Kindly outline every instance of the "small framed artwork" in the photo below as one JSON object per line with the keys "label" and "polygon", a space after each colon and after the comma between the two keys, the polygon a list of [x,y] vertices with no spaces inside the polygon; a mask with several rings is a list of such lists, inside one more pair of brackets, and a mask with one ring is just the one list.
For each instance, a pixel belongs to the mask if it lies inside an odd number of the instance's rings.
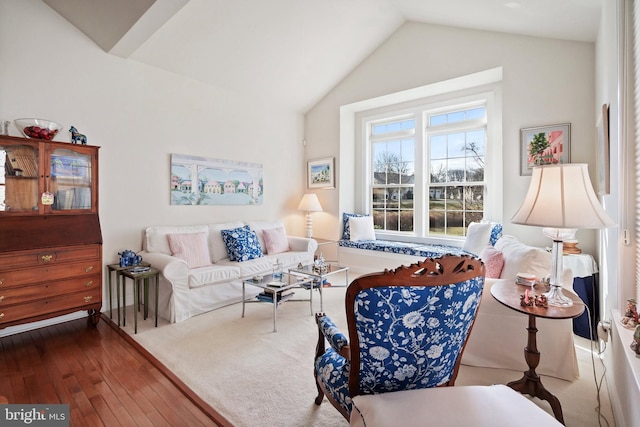
{"label": "small framed artwork", "polygon": [[597,124],[597,130],[598,140],[596,145],[597,149],[596,157],[597,161],[597,172],[598,194],[602,195],[606,195],[610,194],[610,148],[609,125],[609,105],[605,103],[602,107],[602,113]]}
{"label": "small framed artwork", "polygon": [[335,188],[334,156],[320,159],[314,160],[308,162],[308,188]]}
{"label": "small framed artwork", "polygon": [[531,175],[533,166],[537,166],[570,162],[570,123],[546,126],[525,128],[521,129],[520,133],[521,155],[521,168],[520,175]]}

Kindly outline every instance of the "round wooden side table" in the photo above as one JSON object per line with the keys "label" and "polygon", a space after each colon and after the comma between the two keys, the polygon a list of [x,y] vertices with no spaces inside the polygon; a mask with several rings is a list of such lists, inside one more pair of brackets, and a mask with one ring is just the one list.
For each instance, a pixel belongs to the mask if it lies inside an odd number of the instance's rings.
{"label": "round wooden side table", "polygon": [[564,295],[571,299],[574,304],[570,307],[558,307],[550,306],[546,308],[535,306],[521,306],[521,295],[524,295],[527,289],[538,294],[543,293],[538,284],[535,288],[519,285],[512,282],[499,281],[491,287],[491,294],[500,303],[511,309],[527,315],[529,319],[527,330],[528,334],[527,345],[524,350],[524,356],[529,368],[521,379],[507,384],[511,388],[523,394],[528,394],[549,402],[556,418],[559,422],[564,423],[561,405],[557,397],[548,391],[543,385],[540,378],[535,370],[539,363],[540,354],[537,348],[536,335],[537,331],[536,322],[536,317],[552,319],[571,319],[580,316],[585,308],[583,302],[576,294],[565,288],[562,289]]}

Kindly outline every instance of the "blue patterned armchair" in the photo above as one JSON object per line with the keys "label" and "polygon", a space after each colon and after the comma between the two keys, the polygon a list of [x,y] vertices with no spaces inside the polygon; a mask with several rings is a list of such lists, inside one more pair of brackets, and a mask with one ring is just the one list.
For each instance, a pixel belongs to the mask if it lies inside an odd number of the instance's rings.
{"label": "blue patterned armchair", "polygon": [[[324,396],[349,420],[351,409],[351,398],[357,395],[454,385],[457,375],[463,350],[475,319],[483,288],[485,272],[484,264],[478,259],[465,255],[447,255],[381,273],[373,273],[354,280],[347,289],[345,300],[349,338],[340,332],[332,320],[323,313],[316,314],[319,334],[315,358],[314,371],[318,393],[315,402],[319,406]],[[325,350],[325,342],[330,344]]]}

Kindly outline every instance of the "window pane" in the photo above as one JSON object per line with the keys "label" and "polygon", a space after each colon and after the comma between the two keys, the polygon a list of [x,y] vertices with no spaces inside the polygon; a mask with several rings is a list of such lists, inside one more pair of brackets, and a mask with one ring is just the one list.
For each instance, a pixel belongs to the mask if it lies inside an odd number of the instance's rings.
{"label": "window pane", "polygon": [[445,232],[445,213],[442,211],[429,211],[429,234],[443,235]]}
{"label": "window pane", "polygon": [[485,109],[484,107],[481,107],[472,109],[466,111],[466,119],[469,120],[474,120],[481,119],[485,117]]}
{"label": "window pane", "polygon": [[465,179],[465,158],[459,158],[457,159],[449,159],[448,164],[447,177],[449,182],[463,182]]}
{"label": "window pane", "polygon": [[430,210],[444,210],[445,191],[445,187],[430,187],[429,192],[429,202]]}
{"label": "window pane", "polygon": [[448,134],[448,157],[460,157],[465,156],[466,151],[466,147],[465,134],[463,133]]}
{"label": "window pane", "polygon": [[405,139],[401,141],[401,153],[400,160],[406,162],[411,161],[415,161],[415,144],[414,139]]}
{"label": "window pane", "polygon": [[463,187],[455,187],[447,187],[445,204],[447,212],[448,211],[453,209],[458,210],[462,210],[464,207],[463,200],[464,192]]}
{"label": "window pane", "polygon": [[480,182],[484,181],[484,158],[478,158],[476,159],[467,159],[467,164],[466,179],[469,182]]}
{"label": "window pane", "polygon": [[484,186],[466,186],[465,189],[464,200],[465,198],[465,210],[474,210],[479,211],[483,210]]}
{"label": "window pane", "polygon": [[442,183],[446,182],[447,174],[447,164],[445,159],[440,161],[434,161],[430,162],[430,183]]}
{"label": "window pane", "polygon": [[468,156],[485,156],[485,134],[484,130],[475,130],[473,131],[466,132],[466,147]]}
{"label": "window pane", "polygon": [[454,236],[464,236],[465,229],[464,228],[463,213],[460,211],[453,211],[455,212],[448,211],[446,215],[446,234]]}
{"label": "window pane", "polygon": [[382,188],[374,188],[372,191],[372,200],[373,208],[375,209],[384,208],[386,204],[386,195],[387,197],[386,189]]}
{"label": "window pane", "polygon": [[439,135],[437,136],[431,136],[429,144],[429,153],[430,159],[434,160],[439,159],[443,159],[447,157],[447,135]]}
{"label": "window pane", "polygon": [[400,231],[408,232],[414,230],[414,210],[400,210]]}
{"label": "window pane", "polygon": [[387,211],[386,216],[386,230],[395,231],[399,231],[399,215],[397,211]]}
{"label": "window pane", "polygon": [[385,229],[385,211],[380,209],[374,209],[372,214],[373,216],[374,224],[374,228],[377,229]]}

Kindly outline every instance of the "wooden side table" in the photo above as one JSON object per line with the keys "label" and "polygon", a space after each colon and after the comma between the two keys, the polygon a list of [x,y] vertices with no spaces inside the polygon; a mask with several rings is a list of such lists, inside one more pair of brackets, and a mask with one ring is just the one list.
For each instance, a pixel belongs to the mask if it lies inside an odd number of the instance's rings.
{"label": "wooden side table", "polygon": [[524,294],[527,289],[532,290],[539,294],[545,292],[538,287],[532,288],[506,281],[501,281],[494,284],[491,288],[491,294],[497,301],[509,308],[529,316],[527,345],[524,350],[524,354],[529,370],[524,372],[524,376],[519,380],[508,383],[509,387],[523,394],[528,394],[549,402],[556,418],[559,422],[564,423],[561,405],[557,397],[548,391],[543,385],[540,378],[534,369],[539,365],[540,356],[536,342],[536,316],[551,319],[571,319],[580,316],[585,309],[582,301],[575,293],[563,288],[563,294],[571,299],[575,304],[570,307],[552,307],[544,308],[535,306],[525,307],[520,305],[520,296]]}
{"label": "wooden side table", "polygon": [[134,304],[133,308],[134,312],[134,333],[137,333],[137,315],[136,310],[139,310],[139,301],[140,283],[143,283],[144,301],[144,319],[146,320],[148,316],[149,284],[151,278],[155,278],[155,327],[157,327],[158,321],[158,302],[159,280],[159,270],[152,268],[144,272],[133,272],[129,266],[129,269],[125,269],[119,272],[123,277],[122,283],[123,287],[123,302],[124,306],[123,317],[123,325],[126,325],[126,303],[125,299],[126,289],[126,278],[132,279],[134,287],[133,291],[134,295]]}

